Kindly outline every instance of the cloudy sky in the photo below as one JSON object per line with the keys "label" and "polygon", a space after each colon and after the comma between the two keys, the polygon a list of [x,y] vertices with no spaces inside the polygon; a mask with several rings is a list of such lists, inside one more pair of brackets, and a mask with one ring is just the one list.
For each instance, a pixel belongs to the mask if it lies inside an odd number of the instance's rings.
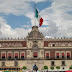
{"label": "cloudy sky", "polygon": [[36,7],[40,15],[43,19],[44,21],[42,26],[40,28],[39,25],[39,24],[37,20],[36,21],[36,25],[39,27],[40,33],[41,31],[44,35],[46,38],[46,36],[51,37],[72,37],[72,0],[0,0],[0,38],[16,38],[20,37],[18,38],[23,38],[27,36],[28,32],[32,31],[31,30],[31,27],[35,25],[34,22],[35,17],[34,16],[34,2],[36,5]]}

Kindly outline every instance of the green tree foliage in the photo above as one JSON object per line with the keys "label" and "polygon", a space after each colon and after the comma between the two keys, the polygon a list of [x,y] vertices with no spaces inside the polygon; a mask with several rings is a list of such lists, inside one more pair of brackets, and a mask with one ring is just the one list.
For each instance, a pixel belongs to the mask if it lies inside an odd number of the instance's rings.
{"label": "green tree foliage", "polygon": [[60,69],[60,66],[56,66],[56,69]]}
{"label": "green tree foliage", "polygon": [[53,65],[50,69],[54,70],[52,69],[54,69]]}
{"label": "green tree foliage", "polygon": [[25,66],[24,65],[22,69],[26,70],[28,68]]}
{"label": "green tree foliage", "polygon": [[44,69],[48,69],[48,66],[44,66]]}
{"label": "green tree foliage", "polygon": [[72,69],[72,66],[70,66],[69,69]]}

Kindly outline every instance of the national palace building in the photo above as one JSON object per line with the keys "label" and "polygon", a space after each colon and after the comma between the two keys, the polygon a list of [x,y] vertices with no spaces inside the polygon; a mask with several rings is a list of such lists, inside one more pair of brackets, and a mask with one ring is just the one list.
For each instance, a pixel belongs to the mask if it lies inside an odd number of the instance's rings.
{"label": "national palace building", "polygon": [[46,39],[43,34],[39,31],[37,26],[33,26],[31,32],[27,34],[29,35],[25,36],[27,37],[23,39],[0,39],[0,67],[5,67],[5,66],[9,67],[13,66],[11,67],[19,66],[21,69],[24,65],[25,67],[26,65],[27,69],[33,69],[33,65],[36,64],[39,70],[43,69],[44,66],[48,66],[48,68],[49,70],[51,66],[57,67],[55,66],[60,66],[60,69],[69,69],[70,66],[72,66],[72,38],[48,38]]}

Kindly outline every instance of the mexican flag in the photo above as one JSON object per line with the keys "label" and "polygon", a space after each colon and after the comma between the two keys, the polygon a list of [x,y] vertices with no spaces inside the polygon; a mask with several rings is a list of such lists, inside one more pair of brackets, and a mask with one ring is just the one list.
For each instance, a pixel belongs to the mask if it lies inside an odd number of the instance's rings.
{"label": "mexican flag", "polygon": [[35,12],[35,16],[37,19],[39,23],[39,26],[41,26],[43,22],[43,20],[41,16],[39,14],[36,8]]}

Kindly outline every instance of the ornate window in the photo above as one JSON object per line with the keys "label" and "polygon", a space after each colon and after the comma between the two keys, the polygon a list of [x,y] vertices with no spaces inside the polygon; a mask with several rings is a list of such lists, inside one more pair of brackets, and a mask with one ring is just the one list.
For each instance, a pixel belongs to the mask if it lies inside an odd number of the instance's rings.
{"label": "ornate window", "polygon": [[33,57],[36,58],[37,58],[38,55],[37,52],[33,52]]}
{"label": "ornate window", "polygon": [[56,53],[56,58],[59,58],[59,53]]}
{"label": "ornate window", "polygon": [[8,53],[8,59],[11,59],[11,53]]}
{"label": "ornate window", "polygon": [[18,53],[15,53],[15,58],[18,59]]}
{"label": "ornate window", "polygon": [[70,53],[67,53],[67,58],[70,58]]}
{"label": "ornate window", "polygon": [[2,59],[5,59],[5,53],[2,53]]}
{"label": "ornate window", "polygon": [[62,53],[62,58],[64,58],[64,53]]}
{"label": "ornate window", "polygon": [[21,53],[21,59],[24,59],[24,53]]}
{"label": "ornate window", "polygon": [[45,54],[46,59],[49,59],[50,57],[50,51],[46,51]]}
{"label": "ornate window", "polygon": [[49,58],[49,53],[46,53],[46,58]]}

